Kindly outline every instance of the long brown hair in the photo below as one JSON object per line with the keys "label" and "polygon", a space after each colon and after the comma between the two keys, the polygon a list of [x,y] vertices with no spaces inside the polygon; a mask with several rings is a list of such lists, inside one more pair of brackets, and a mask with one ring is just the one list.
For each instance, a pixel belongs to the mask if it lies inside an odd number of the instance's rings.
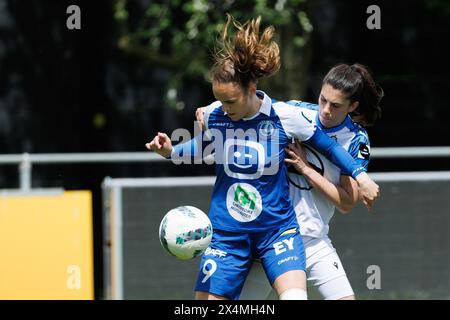
{"label": "long brown hair", "polygon": [[[211,80],[221,83],[226,83],[233,82],[239,84],[243,89],[247,89],[250,83],[257,83],[258,79],[271,76],[277,72],[280,68],[280,59],[279,48],[277,44],[273,39],[275,30],[273,26],[267,27],[260,36],[260,25],[261,17],[256,18],[241,24],[234,19],[231,15],[227,14],[227,21],[224,27],[219,44],[214,54],[215,63],[211,71]],[[233,26],[237,31],[231,39],[228,34],[228,29]]]}
{"label": "long brown hair", "polygon": [[374,80],[368,68],[361,64],[356,63],[352,65],[339,64],[333,67],[328,73],[323,80],[323,84],[330,84],[334,89],[339,90],[352,102],[358,101],[359,105],[355,111],[350,114],[353,120],[364,126],[370,126],[374,124],[377,119],[381,117],[381,111],[380,102],[384,95],[384,91]]}

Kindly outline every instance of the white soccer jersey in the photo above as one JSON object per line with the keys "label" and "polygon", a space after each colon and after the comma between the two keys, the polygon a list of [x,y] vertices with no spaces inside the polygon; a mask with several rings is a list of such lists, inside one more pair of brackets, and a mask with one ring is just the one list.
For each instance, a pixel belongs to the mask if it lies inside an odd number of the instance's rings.
{"label": "white soccer jersey", "polygon": [[[333,215],[336,207],[320,192],[311,187],[305,178],[292,167],[289,168],[289,181],[290,197],[293,203],[297,216],[302,236],[316,238],[321,238],[327,236],[329,229],[329,222]],[[321,124],[318,118],[318,113],[316,110],[313,118],[313,123],[329,136],[334,139],[350,153],[357,162],[367,171],[367,168],[370,156],[370,148],[368,136],[364,128],[354,122],[348,115],[343,123],[336,127],[330,128],[324,128]],[[334,184],[339,184],[341,174],[341,170],[310,146],[306,146],[306,151],[307,159],[310,165],[327,179]],[[318,105],[311,104],[298,101],[289,101],[288,104],[314,109],[318,109]]]}

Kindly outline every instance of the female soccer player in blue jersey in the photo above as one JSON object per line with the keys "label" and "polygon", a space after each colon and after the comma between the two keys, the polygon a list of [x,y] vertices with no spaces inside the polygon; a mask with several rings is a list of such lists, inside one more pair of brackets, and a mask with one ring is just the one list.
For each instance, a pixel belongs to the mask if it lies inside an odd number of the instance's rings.
{"label": "female soccer player in blue jersey", "polygon": [[[294,170],[289,170],[290,194],[297,216],[306,254],[307,279],[308,287],[313,287],[325,299],[355,299],[354,294],[339,257],[328,236],[329,222],[333,215],[336,207],[343,213],[349,213],[358,200],[358,187],[354,180],[330,162],[312,147],[303,148],[297,143],[286,150],[289,156],[285,161],[293,165]],[[384,92],[376,83],[366,67],[359,64],[339,64],[331,69],[324,79],[319,98],[319,106],[297,101],[287,102],[302,107],[319,108],[314,121],[326,134],[335,139],[367,170],[370,154],[370,145],[367,131],[360,125],[371,126],[381,114],[380,103]],[[262,266],[257,262],[252,267],[241,295],[241,299],[265,299],[272,289],[265,278]]]}
{"label": "female soccer player in blue jersey", "polygon": [[[173,147],[170,139],[165,133],[159,133],[145,146],[165,157],[176,158],[199,154],[209,142],[214,146],[217,178],[213,190],[209,214],[214,230],[210,248],[203,254],[196,286],[196,299],[238,299],[247,275],[255,258],[260,259],[270,282],[280,299],[306,299],[306,282],[304,250],[294,209],[289,198],[287,172],[284,162],[286,146],[295,138],[309,143],[330,158],[333,163],[357,180],[363,197],[370,206],[379,194],[379,188],[345,150],[313,124],[313,111],[286,104],[282,102],[273,103],[269,96],[256,89],[257,80],[275,74],[280,68],[279,48],[273,40],[274,27],[268,27],[259,35],[260,18],[252,20],[242,25],[228,17],[222,36],[222,48],[214,54],[216,61],[211,73],[212,89],[217,101],[207,107],[204,115],[206,131],[200,138]],[[228,39],[227,31],[231,25],[237,29],[232,39]]]}

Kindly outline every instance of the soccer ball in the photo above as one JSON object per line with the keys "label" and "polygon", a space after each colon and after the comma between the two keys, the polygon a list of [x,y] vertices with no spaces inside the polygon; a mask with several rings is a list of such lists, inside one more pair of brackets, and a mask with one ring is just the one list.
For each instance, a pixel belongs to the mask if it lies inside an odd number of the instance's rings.
{"label": "soccer ball", "polygon": [[202,210],[192,206],[181,206],[171,210],[165,215],[160,224],[159,231],[159,235],[160,241],[164,249],[170,254],[181,260],[189,260],[203,253],[209,245],[211,240],[213,231],[210,219]]}

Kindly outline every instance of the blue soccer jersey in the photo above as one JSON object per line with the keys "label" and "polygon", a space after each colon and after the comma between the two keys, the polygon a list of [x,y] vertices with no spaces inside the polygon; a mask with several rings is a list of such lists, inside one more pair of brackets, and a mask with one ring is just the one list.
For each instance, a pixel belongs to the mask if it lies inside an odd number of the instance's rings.
{"label": "blue soccer jersey", "polygon": [[[207,107],[205,114],[206,137],[214,146],[217,179],[213,190],[209,215],[215,229],[237,232],[260,232],[292,224],[295,219],[294,209],[289,198],[287,169],[284,164],[285,154],[284,149],[294,138],[303,141],[307,141],[329,157],[336,164],[354,177],[363,170],[344,149],[318,129],[314,122],[315,111],[297,107],[281,102],[274,102],[264,93],[258,90],[257,95],[262,99],[262,105],[258,113],[251,118],[232,121],[222,109],[219,100]],[[184,145],[176,145],[172,157],[192,152]],[[198,148],[205,142],[203,137],[202,143],[192,144]]]}

